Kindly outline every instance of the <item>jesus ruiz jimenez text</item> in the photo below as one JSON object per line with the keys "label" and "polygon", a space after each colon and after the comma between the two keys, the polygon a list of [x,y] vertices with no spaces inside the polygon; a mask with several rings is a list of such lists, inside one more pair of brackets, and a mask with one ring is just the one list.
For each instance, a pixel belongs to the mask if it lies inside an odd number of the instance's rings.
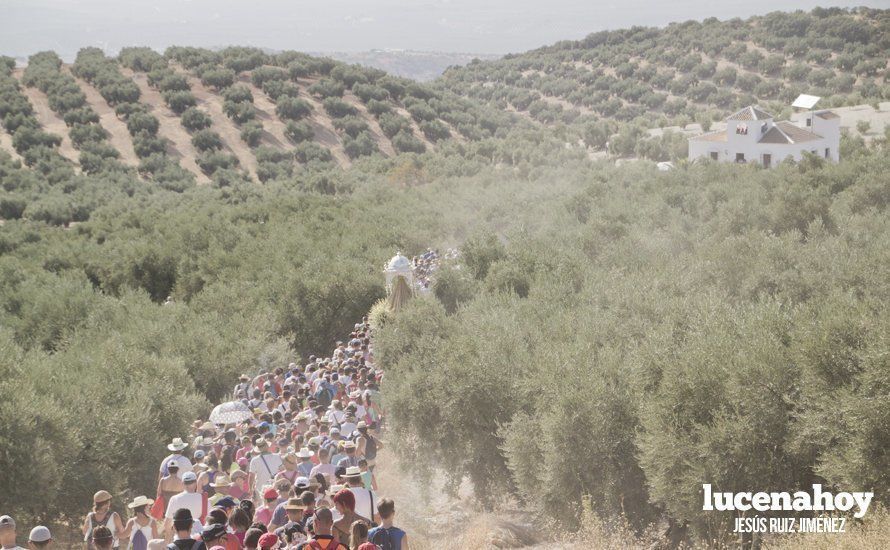
{"label": "jesus ruiz jimenez text", "polygon": [[756,516],[752,517],[735,518],[733,533],[846,533],[846,518],[840,517],[819,517],[813,518],[765,517]]}

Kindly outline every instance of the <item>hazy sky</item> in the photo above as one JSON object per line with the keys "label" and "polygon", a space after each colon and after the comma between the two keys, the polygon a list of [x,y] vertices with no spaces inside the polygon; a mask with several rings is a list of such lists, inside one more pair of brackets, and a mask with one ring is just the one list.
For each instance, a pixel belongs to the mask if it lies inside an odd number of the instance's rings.
{"label": "hazy sky", "polygon": [[96,45],[114,51],[125,45],[148,45],[161,50],[170,45],[216,46],[233,44],[308,51],[356,51],[391,48],[449,52],[502,53],[523,51],[564,39],[578,39],[593,31],[639,25],[659,25],[690,19],[742,17],[777,10],[811,9],[818,5],[890,7],[890,0],[829,1],[783,0],[348,0],[138,0],[0,0],[0,54],[20,56],[51,48],[67,58],[85,45]]}

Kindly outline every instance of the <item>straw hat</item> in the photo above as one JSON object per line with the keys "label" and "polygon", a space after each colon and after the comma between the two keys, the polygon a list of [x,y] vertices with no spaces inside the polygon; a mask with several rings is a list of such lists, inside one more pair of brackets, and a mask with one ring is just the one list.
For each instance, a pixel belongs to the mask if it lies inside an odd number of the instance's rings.
{"label": "straw hat", "polygon": [[288,500],[284,507],[285,510],[299,510],[306,509],[306,505],[302,502],[301,498],[293,497],[288,499]]}
{"label": "straw hat", "polygon": [[201,425],[199,429],[203,431],[216,431],[216,426],[210,422],[206,421]]}
{"label": "straw hat", "polygon": [[210,483],[210,486],[215,488],[222,487],[230,487],[234,485],[227,476],[221,474],[216,476],[214,482]]}
{"label": "straw hat", "polygon": [[154,502],[154,500],[147,497],[143,495],[139,495],[132,502],[127,505],[129,509],[134,509],[138,507],[145,506],[151,506]]}
{"label": "straw hat", "polygon": [[306,447],[302,447],[300,451],[295,454],[296,457],[301,458],[310,458],[314,456],[315,455],[314,451],[313,451]]}
{"label": "straw hat", "polygon": [[345,477],[359,477],[363,474],[362,473],[359,467],[358,467],[352,466],[354,467],[347,467],[345,473]]}
{"label": "straw hat", "polygon": [[100,490],[94,494],[93,500],[94,504],[99,504],[111,500],[113,496],[109,492],[104,490]]}
{"label": "straw hat", "polygon": [[172,439],[172,443],[168,444],[167,448],[172,451],[180,451],[184,449],[189,445],[185,442],[181,438],[177,437]]}

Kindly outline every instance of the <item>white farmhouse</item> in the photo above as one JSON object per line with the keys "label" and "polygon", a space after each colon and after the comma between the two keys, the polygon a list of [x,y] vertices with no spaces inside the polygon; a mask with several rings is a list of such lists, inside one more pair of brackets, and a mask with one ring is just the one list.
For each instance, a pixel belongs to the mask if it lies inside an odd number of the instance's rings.
{"label": "white farmhouse", "polygon": [[758,163],[765,167],[771,167],[789,157],[796,161],[801,160],[803,152],[807,151],[835,162],[839,162],[840,118],[835,113],[825,110],[806,113],[805,126],[799,126],[789,121],[774,122],[773,116],[756,106],[748,106],[728,117],[725,130],[711,132],[690,138],[688,156],[690,161],[700,158],[709,158],[716,161],[746,163]]}

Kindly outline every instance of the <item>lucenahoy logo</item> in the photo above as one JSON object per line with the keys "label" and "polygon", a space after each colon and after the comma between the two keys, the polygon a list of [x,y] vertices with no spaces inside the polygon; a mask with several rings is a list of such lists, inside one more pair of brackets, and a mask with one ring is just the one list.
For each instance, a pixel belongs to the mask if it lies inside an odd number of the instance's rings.
{"label": "lucenahoy logo", "polygon": [[812,492],[798,491],[793,493],[785,492],[741,492],[737,493],[727,492],[712,492],[712,484],[703,484],[704,498],[703,511],[748,511],[752,509],[760,512],[771,511],[835,511],[848,512],[855,506],[857,510],[853,513],[855,518],[861,518],[866,514],[874,492],[841,492],[834,494],[830,492],[823,492],[820,484],[812,484]]}

